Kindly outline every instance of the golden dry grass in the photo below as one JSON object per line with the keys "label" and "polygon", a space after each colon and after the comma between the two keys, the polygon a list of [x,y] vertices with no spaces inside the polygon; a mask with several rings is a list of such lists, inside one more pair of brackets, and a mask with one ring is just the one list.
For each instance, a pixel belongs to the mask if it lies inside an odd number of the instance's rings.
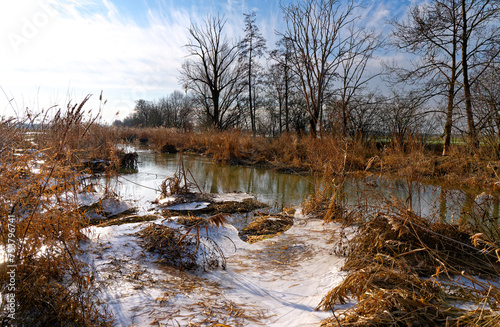
{"label": "golden dry grass", "polygon": [[[86,223],[85,217],[78,209],[78,202],[68,194],[76,194],[80,189],[79,161],[85,153],[112,152],[107,143],[96,144],[97,150],[89,151],[92,145],[84,142],[86,135],[91,138],[92,122],[84,119],[85,98],[80,104],[70,106],[64,114],[59,112],[53,120],[44,122],[43,128],[36,130],[34,135],[20,122],[0,123],[0,135],[9,135],[8,139],[0,138],[0,210],[1,242],[8,255],[5,262],[0,265],[0,287],[5,298],[12,293],[15,301],[15,322],[8,315],[9,302],[1,302],[2,324],[24,326],[111,326],[113,317],[98,302],[97,296],[99,289],[92,267],[80,259],[81,245],[86,239],[81,230]],[[12,280],[7,273],[15,272],[15,276]]]}
{"label": "golden dry grass", "polygon": [[[497,243],[482,244],[469,226],[440,223],[433,223],[416,215],[398,202],[388,203],[375,214],[359,225],[356,236],[347,242],[347,248],[341,251],[347,256],[343,269],[348,272],[347,277],[326,295],[317,308],[334,312],[333,318],[324,321],[323,326],[388,326],[446,326],[493,325],[494,315],[500,304],[500,288],[494,282],[500,274],[500,258],[494,251],[500,249]],[[354,306],[346,310],[335,311],[337,305],[346,303],[350,297],[357,301]],[[478,308],[470,310],[464,308],[464,304]],[[462,281],[456,281],[456,276],[460,277]]]}
{"label": "golden dry grass", "polygon": [[160,152],[165,145],[170,145],[177,149],[197,153],[211,157],[214,161],[227,164],[258,165],[290,173],[311,173],[324,174],[325,172],[337,174],[343,169],[349,174],[365,175],[382,173],[397,178],[417,178],[423,181],[458,187],[492,187],[499,179],[500,170],[490,167],[500,167],[500,161],[484,149],[476,153],[469,152],[465,145],[453,145],[446,157],[441,156],[432,144],[425,144],[419,139],[409,139],[402,142],[367,142],[360,139],[343,139],[333,135],[328,135],[315,139],[308,136],[284,133],[275,138],[268,138],[234,130],[228,131],[212,131],[197,133],[191,132],[183,133],[175,129],[159,128],[121,128],[112,130],[123,140],[146,140],[150,147]]}

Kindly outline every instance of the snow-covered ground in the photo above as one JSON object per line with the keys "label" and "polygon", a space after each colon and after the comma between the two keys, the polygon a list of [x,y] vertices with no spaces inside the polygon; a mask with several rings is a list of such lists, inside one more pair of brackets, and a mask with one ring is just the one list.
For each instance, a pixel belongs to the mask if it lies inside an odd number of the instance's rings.
{"label": "snow-covered ground", "polygon": [[[102,227],[89,227],[86,232],[91,241],[87,244],[86,259],[95,265],[102,288],[101,299],[115,316],[117,326],[186,326],[190,324],[208,326],[217,323],[221,326],[317,326],[322,319],[329,317],[331,313],[314,311],[316,306],[324,295],[342,280],[343,274],[340,270],[344,259],[331,254],[332,245],[327,242],[337,226],[332,224],[325,225],[319,220],[307,220],[299,214],[295,218],[295,225],[281,235],[253,244],[248,244],[239,239],[237,229],[227,224],[219,228],[209,228],[209,235],[223,250],[227,259],[227,268],[196,273],[179,271],[156,262],[157,255],[145,252],[136,233],[151,223],[178,226],[174,221],[161,218],[155,221]],[[206,233],[203,227],[200,232]]]}

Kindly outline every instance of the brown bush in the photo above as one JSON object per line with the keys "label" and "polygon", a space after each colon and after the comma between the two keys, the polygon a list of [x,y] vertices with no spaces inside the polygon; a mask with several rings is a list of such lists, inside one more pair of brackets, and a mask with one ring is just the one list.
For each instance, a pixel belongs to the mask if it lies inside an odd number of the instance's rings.
{"label": "brown bush", "polygon": [[[99,289],[91,266],[78,258],[85,238],[80,229],[86,224],[85,217],[78,210],[78,205],[72,196],[80,190],[78,166],[81,155],[93,145],[77,141],[78,136],[90,135],[91,123],[84,123],[83,110],[84,101],[79,105],[68,106],[66,114],[59,112],[53,120],[45,122],[37,131],[26,130],[24,122],[0,126],[12,135],[10,141],[1,139],[0,166],[0,211],[1,242],[7,253],[7,261],[0,265],[0,287],[3,299],[0,306],[2,324],[15,324],[21,326],[111,326],[112,318],[104,306],[99,305],[97,296]],[[113,151],[103,143],[95,143],[99,151]],[[12,311],[9,300],[15,301],[15,307]],[[11,320],[11,312],[16,320]],[[36,137],[32,139],[33,132]]]}
{"label": "brown bush", "polygon": [[[492,248],[475,247],[471,231],[467,227],[440,223],[432,223],[418,216],[396,203],[390,203],[359,226],[355,237],[347,242],[348,246],[340,251],[348,256],[343,269],[348,271],[347,277],[324,297],[317,309],[332,310],[334,317],[324,322],[322,326],[335,326],[339,323],[343,326],[385,326],[389,325],[406,326],[441,326],[479,324],[487,325],[496,319],[494,314],[500,303],[500,289],[478,278],[496,279],[500,272],[500,264]],[[335,305],[345,303],[351,296],[358,301],[353,307],[342,312],[338,318],[335,314]],[[465,303],[477,303],[478,308],[488,305],[490,310],[466,310],[460,306]],[[468,281],[470,286],[459,281],[455,282],[452,276],[460,276]]]}

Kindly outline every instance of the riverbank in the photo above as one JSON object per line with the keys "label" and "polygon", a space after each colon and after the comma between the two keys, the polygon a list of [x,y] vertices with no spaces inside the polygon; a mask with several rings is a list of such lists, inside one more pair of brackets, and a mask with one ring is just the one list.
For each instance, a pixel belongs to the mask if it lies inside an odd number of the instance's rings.
{"label": "riverbank", "polygon": [[357,176],[382,175],[440,185],[451,188],[468,188],[476,190],[497,190],[500,179],[500,160],[485,148],[474,154],[469,154],[465,145],[453,145],[447,156],[440,155],[439,146],[422,143],[416,140],[408,140],[402,145],[389,142],[384,143],[375,141],[365,142],[358,140],[342,140],[331,136],[315,139],[304,136],[284,134],[277,138],[266,138],[236,131],[201,133],[181,133],[176,130],[163,128],[151,129],[126,128],[117,130],[117,134],[121,139],[144,144],[156,151],[183,151],[204,155],[219,163],[235,165],[253,165],[291,173],[325,175],[351,174]]}

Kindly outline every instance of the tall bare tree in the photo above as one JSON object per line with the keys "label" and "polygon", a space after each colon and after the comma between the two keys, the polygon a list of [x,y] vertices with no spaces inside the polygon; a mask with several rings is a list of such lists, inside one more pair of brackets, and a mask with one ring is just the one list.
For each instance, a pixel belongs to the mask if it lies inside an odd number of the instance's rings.
{"label": "tall bare tree", "polygon": [[458,49],[459,45],[459,0],[436,0],[426,4],[413,7],[409,10],[406,18],[399,22],[392,22],[394,29],[392,36],[392,43],[398,49],[416,56],[418,60],[412,61],[410,68],[392,67],[392,71],[396,73],[398,82],[406,83],[423,82],[423,97],[432,97],[438,95],[446,96],[447,100],[446,119],[444,130],[444,145],[443,154],[447,154],[451,141],[451,135],[453,123],[453,114],[456,103],[455,99],[457,92],[457,84],[460,71],[460,65]]}
{"label": "tall bare tree", "polygon": [[[482,74],[499,56],[499,51],[492,51],[499,42],[500,36],[499,24],[500,20],[500,0],[433,0],[423,5],[412,7],[405,21],[392,23],[395,28],[393,34],[394,44],[400,49],[415,55],[417,59],[411,69],[399,69],[399,79],[404,82],[420,80],[424,82],[428,97],[446,94],[447,100],[446,120],[444,130],[444,145],[443,154],[447,154],[450,144],[454,110],[458,102],[464,101],[469,141],[473,148],[477,148],[479,144],[472,103],[471,87]],[[463,91],[463,97],[457,101],[457,95],[459,91]],[[471,70],[475,72],[472,79],[470,74]],[[463,83],[459,82],[461,75]]]}
{"label": "tall bare tree", "polygon": [[[270,87],[275,91],[279,105],[279,128],[280,134],[283,130],[283,119],[284,121],[285,131],[289,132],[290,113],[289,106],[290,92],[293,86],[293,76],[291,73],[290,65],[291,51],[290,41],[286,38],[282,38],[275,44],[279,47],[270,53],[270,59],[277,63],[271,65],[268,72],[268,82],[270,83]],[[283,112],[284,113],[284,120],[283,118]]]}
{"label": "tall bare tree", "polygon": [[244,66],[247,73],[248,99],[248,103],[250,115],[252,132],[255,134],[256,130],[256,93],[253,88],[254,87],[253,82],[255,79],[255,74],[259,64],[256,60],[264,55],[266,48],[266,43],[255,22],[256,18],[256,14],[253,10],[250,14],[244,14],[245,30],[244,28],[245,35],[240,43],[241,53],[241,59],[245,62]]}
{"label": "tall bare tree", "polygon": [[217,129],[226,129],[233,123],[236,116],[233,110],[242,91],[242,83],[243,71],[238,62],[240,54],[238,45],[230,43],[224,34],[225,19],[219,16],[208,16],[201,28],[193,23],[189,29],[191,39],[186,46],[190,58],[186,60],[182,66],[180,81],[186,88],[194,93],[198,102],[203,108],[204,118],[208,124]]}
{"label": "tall bare tree", "polygon": [[493,150],[492,153],[496,155],[496,159],[500,158],[500,73],[500,64],[496,64],[490,66],[477,81],[474,85],[472,92],[474,94],[473,101],[473,105],[476,109],[478,118],[477,125],[477,131],[486,137],[486,144]]}
{"label": "tall bare tree", "polygon": [[306,102],[306,109],[309,115],[310,132],[312,136],[316,136],[319,119],[321,115],[325,92],[342,60],[344,54],[349,50],[345,48],[346,43],[341,36],[341,31],[354,20],[353,13],[355,6],[352,1],[326,0],[306,0],[283,7],[286,29],[282,36],[289,40],[292,52],[291,68],[299,79],[300,89]]}
{"label": "tall bare tree", "polygon": [[[500,1],[496,0],[460,0],[461,4],[461,31],[460,40],[462,52],[462,70],[463,84],[468,131],[469,140],[473,148],[478,148],[479,142],[473,114],[471,87],[482,74],[494,61],[500,55],[500,50],[492,51],[492,49],[497,49],[500,42]],[[469,70],[476,70],[474,78],[470,79]]]}
{"label": "tall bare tree", "polygon": [[[341,107],[342,135],[346,137],[349,132],[349,126],[351,102],[356,95],[367,86],[370,81],[379,75],[379,73],[373,73],[367,76],[366,69],[368,62],[373,57],[374,53],[382,44],[379,37],[375,33],[366,31],[361,29],[357,30],[351,25],[348,30],[348,35],[346,41],[346,47],[349,51],[343,56],[338,72],[341,85],[338,91],[341,101]],[[358,101],[362,98],[358,96]]]}

